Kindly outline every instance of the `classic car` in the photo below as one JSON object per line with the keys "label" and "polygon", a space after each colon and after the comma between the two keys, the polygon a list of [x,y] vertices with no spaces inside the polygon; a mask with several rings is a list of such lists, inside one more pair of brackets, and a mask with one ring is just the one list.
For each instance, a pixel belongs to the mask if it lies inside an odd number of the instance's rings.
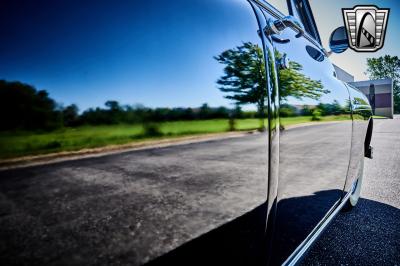
{"label": "classic car", "polygon": [[[136,113],[151,114],[151,121],[144,122],[145,132],[161,142],[133,150],[85,161],[80,165],[76,162],[61,163],[62,170],[46,168],[55,178],[62,176],[65,182],[72,182],[68,176],[83,176],[79,183],[87,184],[86,188],[66,195],[86,196],[85,200],[70,201],[70,215],[63,216],[62,226],[73,225],[52,242],[60,250],[67,249],[52,261],[56,264],[121,264],[143,265],[292,265],[300,262],[311,246],[340,211],[352,209],[357,203],[362,185],[364,157],[372,158],[371,140],[373,124],[372,113],[368,98],[354,87],[338,79],[329,55],[346,51],[349,43],[343,26],[332,31],[329,47],[324,47],[308,0],[269,1],[263,0],[178,0],[170,1],[139,0],[135,1],[51,1],[51,12],[45,14],[37,7],[34,22],[26,22],[26,27],[35,27],[36,20],[45,21],[49,16],[53,22],[44,24],[36,33],[51,32],[53,37],[45,40],[48,50],[35,45],[36,35],[29,36],[31,44],[46,60],[53,60],[54,69],[71,79],[80,77],[84,85],[94,89],[91,98],[96,98],[96,86],[102,83],[108,85],[110,97],[133,94],[139,106]],[[52,59],[64,55],[63,60],[77,61],[69,69],[57,68],[61,60]],[[93,68],[85,68],[95,61],[97,85],[88,86]],[[57,48],[61,41],[69,46],[64,50]],[[87,213],[92,207],[101,219]],[[57,246],[63,238],[69,239],[66,245]],[[119,110],[117,105],[110,104],[110,110]],[[104,229],[100,235],[94,234],[100,227]],[[55,76],[48,84],[58,83]],[[159,123],[165,126],[160,134]],[[90,199],[96,199],[85,209]],[[129,66],[120,71],[120,66]],[[190,129],[183,130],[190,123]]]}
{"label": "classic car", "polygon": [[[190,206],[190,211],[176,210],[175,201],[171,208],[183,215],[177,220],[171,220],[166,223],[172,227],[171,238],[183,245],[154,260],[154,264],[180,264],[251,265],[255,264],[290,265],[297,264],[340,210],[349,210],[357,204],[362,183],[364,157],[372,158],[372,149],[370,145],[373,124],[371,108],[367,97],[355,88],[337,79],[335,70],[329,58],[331,53],[342,53],[348,48],[348,42],[344,27],[339,27],[331,33],[329,51],[323,47],[310,5],[307,0],[275,1],[250,0],[246,1],[175,1],[162,4],[137,4],[147,10],[157,8],[148,20],[153,21],[154,29],[146,27],[145,32],[154,32],[149,40],[142,40],[141,49],[156,52],[155,58],[163,58],[150,64],[160,72],[153,73],[152,77],[181,88],[183,93],[196,94],[200,90],[207,90],[214,81],[227,98],[245,106],[253,104],[265,129],[241,138],[233,138],[222,142],[214,141],[202,151],[200,157],[182,157],[181,165],[191,165],[175,172],[187,184],[178,188],[185,196],[179,202]],[[330,114],[318,109],[321,105],[336,106],[335,116],[344,118],[340,121],[308,123],[291,126],[286,118],[289,110],[296,108],[294,116],[311,115],[313,121]],[[179,75],[190,76],[196,88],[180,84]],[[166,54],[172,55],[177,60],[171,61],[164,59]],[[287,9],[287,14],[280,12],[279,7]],[[222,64],[223,69],[216,64],[213,59]],[[187,243],[183,236],[190,236]]]}

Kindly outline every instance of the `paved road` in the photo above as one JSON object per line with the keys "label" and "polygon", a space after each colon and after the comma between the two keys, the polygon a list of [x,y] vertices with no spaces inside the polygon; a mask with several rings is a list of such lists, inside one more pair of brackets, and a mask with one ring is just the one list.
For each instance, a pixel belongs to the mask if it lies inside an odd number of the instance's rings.
{"label": "paved road", "polygon": [[[6,265],[36,264],[79,265],[96,265],[141,264],[219,226],[223,229],[218,231],[226,239],[230,237],[246,246],[257,246],[247,241],[259,235],[258,229],[263,230],[263,225],[255,226],[247,221],[254,221],[266,211],[263,202],[265,195],[267,163],[264,158],[267,150],[264,134],[254,134],[243,137],[138,151],[16,170],[0,172],[0,261]],[[360,204],[353,212],[339,215],[320,240],[313,248],[305,261],[306,265],[344,264],[359,265],[385,264],[394,265],[400,261],[400,190],[399,186],[400,150],[400,119],[376,121],[373,143],[375,150],[375,159],[366,163],[366,175]],[[221,235],[211,235],[217,251],[221,248],[217,240]],[[210,241],[200,242],[200,249],[210,247]],[[233,219],[237,221],[226,227],[220,226]],[[254,210],[242,217],[250,209]]]}
{"label": "paved road", "polygon": [[[178,247],[191,240],[231,221],[256,208],[265,201],[267,184],[267,141],[266,133],[253,133],[245,136],[141,150],[40,166],[31,167],[0,172],[0,265],[43,264],[60,265],[140,265]],[[236,229],[246,222],[239,222],[222,232],[233,239],[238,233],[242,243],[253,240],[255,235],[262,235],[263,229],[261,224],[261,233],[246,234],[253,231],[253,227],[244,233]],[[211,235],[213,239],[228,239]]]}
{"label": "paved road", "polygon": [[339,214],[323,235],[310,251],[309,256],[304,260],[304,265],[400,265],[400,115],[391,120],[375,120],[372,144],[374,148],[374,159],[365,161],[365,175],[361,194],[362,198],[356,208],[352,212]]}

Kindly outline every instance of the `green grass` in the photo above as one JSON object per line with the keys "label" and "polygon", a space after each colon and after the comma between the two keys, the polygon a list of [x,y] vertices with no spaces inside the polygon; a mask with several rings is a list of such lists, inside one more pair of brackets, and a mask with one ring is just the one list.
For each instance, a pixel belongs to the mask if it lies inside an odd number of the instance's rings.
{"label": "green grass", "polygon": [[387,119],[387,117],[374,115],[372,117],[376,119]]}
{"label": "green grass", "polygon": [[[74,128],[66,128],[56,131],[43,133],[35,132],[4,132],[0,133],[0,158],[3,159],[29,155],[33,155],[64,151],[80,150],[86,148],[92,148],[105,146],[115,144],[122,144],[151,139],[159,139],[200,134],[215,133],[228,131],[229,125],[227,119],[216,119],[212,120],[190,121],[179,121],[160,123],[159,128],[161,134],[156,136],[150,136],[146,135],[142,125],[121,125],[99,126],[85,126]],[[238,119],[235,123],[236,130],[253,130],[260,127],[260,119]],[[307,122],[311,122],[311,117],[298,116],[298,117],[281,118],[281,122],[285,126]],[[337,116],[321,117],[321,121],[343,120],[343,117]]]}
{"label": "green grass", "polygon": [[306,123],[311,122],[311,116],[299,116],[297,117],[285,117],[280,119],[280,121],[281,125],[286,126],[288,126],[296,124]]}
{"label": "green grass", "polygon": [[[211,133],[223,132],[228,130],[228,120],[224,119],[216,119],[214,120],[190,121],[180,121],[160,123],[161,136],[146,136],[142,125],[121,125],[99,126],[84,126],[76,128],[66,128],[59,130],[45,133],[29,132],[10,132],[0,133],[0,159],[29,155],[33,155],[63,151],[68,151],[99,147],[115,144],[123,144],[148,139],[172,137]],[[249,130],[256,129],[259,124],[258,119],[243,119],[236,122],[238,130]]]}
{"label": "green grass", "polygon": [[331,115],[329,116],[321,116],[319,121],[312,121],[312,116],[303,116],[291,117],[281,118],[281,124],[284,126],[288,126],[292,125],[297,124],[312,122],[323,122],[336,121],[340,121],[349,120],[349,115]]}

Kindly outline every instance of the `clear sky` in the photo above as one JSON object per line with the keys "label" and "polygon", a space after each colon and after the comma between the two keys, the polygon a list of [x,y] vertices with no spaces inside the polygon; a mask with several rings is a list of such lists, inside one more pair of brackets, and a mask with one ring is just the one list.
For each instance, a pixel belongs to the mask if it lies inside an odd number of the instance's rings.
{"label": "clear sky", "polygon": [[[245,41],[259,42],[254,30],[255,20],[242,12],[244,4],[249,8],[245,1],[235,0],[228,10],[219,0],[210,1],[209,8],[198,11],[203,0],[180,1],[141,1],[154,8],[148,9],[139,1],[101,1],[39,0],[35,1],[21,0],[3,0],[0,5],[2,12],[0,19],[0,79],[16,80],[32,84],[37,88],[47,90],[52,98],[65,105],[75,103],[83,110],[89,107],[101,106],[106,100],[117,100],[124,104],[142,103],[148,106],[198,106],[205,102],[213,106],[230,104],[216,87],[216,73],[222,74],[222,67],[212,57]],[[366,58],[386,54],[399,55],[400,27],[400,1],[371,1],[365,2],[349,0],[333,1],[310,0],[325,48],[330,34],[337,27],[343,25],[341,7],[352,7],[357,4],[375,4],[381,7],[390,7],[391,10],[384,48],[376,53],[357,53],[351,50],[339,55],[332,55],[332,61],[355,76],[358,80],[367,78],[364,75]],[[203,21],[196,25],[193,21]],[[172,28],[165,30],[166,25]],[[188,39],[192,45],[187,45]]]}
{"label": "clear sky", "polygon": [[75,1],[65,0],[47,1],[43,0],[31,1],[11,0],[6,7],[6,16],[0,16],[0,33],[4,40],[0,42],[0,77],[9,80],[17,80],[31,84],[37,88],[47,90],[52,98],[65,105],[75,103],[83,110],[89,107],[101,106],[107,100],[117,100],[123,104],[142,104],[152,107],[197,107],[206,102],[211,106],[230,105],[230,101],[223,98],[223,94],[216,87],[216,80],[222,73],[222,66],[213,57],[225,50],[240,45],[245,41],[259,42],[257,31],[257,22],[249,4],[245,1],[209,0],[206,6],[204,0],[152,1],[97,1],[89,0]]}

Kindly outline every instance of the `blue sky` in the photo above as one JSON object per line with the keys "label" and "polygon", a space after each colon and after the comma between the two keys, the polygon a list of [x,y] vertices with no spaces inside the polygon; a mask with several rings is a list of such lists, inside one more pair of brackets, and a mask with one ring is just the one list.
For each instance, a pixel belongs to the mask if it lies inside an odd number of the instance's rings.
{"label": "blue sky", "polygon": [[0,78],[23,81],[50,92],[50,96],[65,105],[77,103],[81,110],[102,105],[107,100],[117,100],[124,104],[132,104],[139,103],[154,107],[191,106],[196,107],[207,101],[212,106],[230,104],[216,87],[216,73],[222,73],[222,67],[212,58],[233,45],[240,45],[242,41],[251,41],[255,43],[259,41],[255,30],[256,20],[243,11],[243,7],[250,12],[250,7],[245,1],[231,1],[229,10],[221,1],[217,1],[198,12],[202,1],[175,1],[169,4],[159,1],[144,1],[140,3],[133,1],[78,1],[68,1],[64,0],[48,1],[13,1],[7,7],[6,17],[0,18],[0,33],[6,36],[5,42],[0,42]]}
{"label": "blue sky", "polygon": [[[140,103],[149,106],[198,106],[205,102],[213,106],[230,104],[216,87],[215,81],[222,72],[222,67],[212,57],[227,49],[246,41],[260,43],[253,29],[257,22],[242,9],[250,10],[246,1],[233,1],[228,10],[221,1],[209,1],[213,4],[199,12],[201,0],[181,1],[145,1],[141,3],[137,1],[69,1],[65,0],[49,1],[42,0],[32,1],[12,0],[4,2],[1,7],[4,15],[0,17],[0,33],[2,37],[0,44],[0,79],[17,80],[34,85],[37,89],[46,89],[52,98],[65,105],[75,103],[83,110],[89,107],[101,106],[106,100],[117,100],[124,104]],[[400,10],[398,1],[375,1],[363,2],[348,0],[344,1],[323,1],[311,0],[321,36],[326,47],[330,31],[343,24],[341,12],[341,7],[351,7],[356,4],[376,4],[381,7],[390,7],[391,11],[384,49],[376,53],[359,54],[349,50],[342,54],[332,56],[332,61],[353,74],[359,79],[364,79],[365,58],[385,54],[399,55],[398,47],[400,32]]]}

